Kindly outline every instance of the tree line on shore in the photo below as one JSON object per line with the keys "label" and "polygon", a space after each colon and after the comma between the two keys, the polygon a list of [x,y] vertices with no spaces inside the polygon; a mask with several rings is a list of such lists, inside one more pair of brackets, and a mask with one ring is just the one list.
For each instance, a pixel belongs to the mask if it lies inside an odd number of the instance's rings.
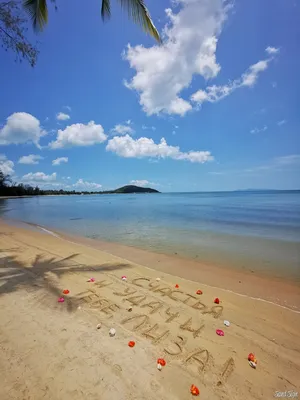
{"label": "tree line on shore", "polygon": [[140,187],[133,185],[126,185],[117,189],[113,190],[105,191],[77,191],[73,190],[53,189],[41,189],[37,186],[34,187],[28,184],[19,183],[13,183],[11,177],[3,173],[0,168],[0,196],[25,196],[48,195],[78,195],[82,194],[86,195],[91,194],[119,194],[142,193],[160,193],[156,190],[151,188]]}
{"label": "tree line on shore", "polygon": [[28,184],[18,183],[14,183],[9,175],[4,174],[0,169],[0,196],[25,196],[48,195],[63,195],[86,194],[94,194],[105,193],[103,192],[94,192],[82,191],[78,192],[74,190],[69,190],[71,191],[60,189],[56,190],[50,189],[40,189],[37,185],[34,187]]}

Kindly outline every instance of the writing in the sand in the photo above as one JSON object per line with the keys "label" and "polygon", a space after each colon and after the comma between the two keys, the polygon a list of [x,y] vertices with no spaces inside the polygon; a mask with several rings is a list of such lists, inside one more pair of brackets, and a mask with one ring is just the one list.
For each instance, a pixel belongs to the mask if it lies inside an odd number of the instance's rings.
{"label": "writing in the sand", "polygon": [[[205,326],[203,322],[194,323],[192,316],[182,316],[181,310],[168,306],[164,300],[169,298],[173,301],[189,307],[203,315],[210,315],[216,318],[221,317],[223,310],[223,306],[217,305],[208,307],[195,296],[177,289],[175,290],[161,283],[154,282],[150,279],[146,277],[139,277],[133,279],[125,284],[125,289],[122,281],[122,289],[116,290],[115,282],[108,280],[97,281],[93,289],[81,294],[80,299],[86,303],[88,303],[90,308],[96,309],[111,318],[117,319],[119,323],[127,329],[137,333],[150,340],[155,345],[163,343],[163,351],[171,357],[182,358],[183,364],[191,368],[193,365],[200,374],[212,358],[211,354],[205,348],[199,347],[189,352],[187,346],[189,338],[194,340],[200,337]],[[218,384],[220,384],[229,378],[234,368],[234,362],[232,358],[229,358],[222,368]],[[141,309],[141,313],[135,314],[131,314],[123,318],[119,314],[124,308],[121,304],[130,306],[127,310],[132,310],[133,306]],[[103,288],[110,289],[118,303],[114,302],[107,298],[103,297]],[[168,324],[175,322],[180,331],[178,332],[176,337],[172,337]],[[157,313],[163,320],[163,325],[151,321],[151,316]],[[139,289],[150,291],[149,296],[138,292]],[[158,294],[162,299],[162,301],[156,299]]]}
{"label": "writing in the sand", "polygon": [[[162,297],[167,297],[176,302],[180,302],[199,311],[202,315],[211,315],[215,318],[219,318],[223,312],[223,306],[217,305],[210,307],[206,305],[195,296],[177,289],[175,290],[167,286],[159,284],[155,282],[151,282],[151,279],[146,277],[141,277],[132,279],[131,284],[142,288],[159,295]],[[148,298],[145,295],[135,296],[131,298],[126,296],[135,295],[137,291],[135,289],[127,287],[123,292],[114,292],[115,296],[126,297],[126,301],[131,301],[134,306],[141,305],[141,307],[147,307],[151,308],[151,312],[152,314],[158,311],[164,305],[157,302],[153,302],[142,305],[140,304]],[[95,284],[99,288],[107,287],[113,285],[113,282],[104,280]]]}

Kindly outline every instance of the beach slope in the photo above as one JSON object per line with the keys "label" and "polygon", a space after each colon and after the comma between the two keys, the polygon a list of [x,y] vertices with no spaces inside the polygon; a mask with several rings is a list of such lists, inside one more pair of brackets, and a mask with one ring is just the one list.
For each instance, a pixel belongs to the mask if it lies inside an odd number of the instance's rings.
{"label": "beach slope", "polygon": [[[170,275],[147,267],[108,253],[84,244],[36,231],[12,226],[0,221],[0,371],[1,377],[0,400],[20,399],[109,400],[179,400],[191,399],[190,387],[194,383],[200,390],[200,399],[248,400],[253,399],[271,399],[286,391],[299,398],[300,354],[300,314],[296,311],[206,285]],[[258,360],[256,370],[250,367],[247,357],[252,351]],[[157,369],[157,358],[162,358],[167,362],[161,371]],[[111,328],[116,330],[115,336],[108,335]],[[136,342],[134,347],[128,347],[129,340]],[[218,329],[223,330],[224,336],[216,335]],[[230,327],[224,326],[224,320],[230,321]],[[218,296],[220,304],[213,303]],[[62,294],[65,289],[69,290],[69,294]],[[61,296],[65,302],[57,302]],[[196,294],[199,289],[204,294]]]}

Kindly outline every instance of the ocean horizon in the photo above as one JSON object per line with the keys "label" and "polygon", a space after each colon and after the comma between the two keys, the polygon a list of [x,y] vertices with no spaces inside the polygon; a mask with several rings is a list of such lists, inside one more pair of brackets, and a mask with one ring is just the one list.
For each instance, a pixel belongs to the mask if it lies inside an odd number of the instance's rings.
{"label": "ocean horizon", "polygon": [[120,243],[160,253],[176,255],[199,260],[199,262],[269,274],[280,277],[300,280],[300,190],[255,190],[251,189],[245,191],[170,193],[148,194],[110,194],[102,195],[42,196],[12,199],[0,199],[0,217],[36,224],[48,228],[100,240]]}

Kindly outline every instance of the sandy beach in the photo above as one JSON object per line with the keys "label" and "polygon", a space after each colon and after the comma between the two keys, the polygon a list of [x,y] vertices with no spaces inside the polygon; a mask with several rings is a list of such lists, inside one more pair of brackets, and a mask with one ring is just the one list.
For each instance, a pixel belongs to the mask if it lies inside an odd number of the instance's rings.
{"label": "sandy beach", "polygon": [[[200,390],[199,399],[270,399],[278,397],[300,398],[300,289],[298,284],[248,272],[222,269],[192,261],[152,253],[120,245],[61,235],[52,235],[46,232],[9,225],[0,220],[0,346],[1,400],[24,399],[90,399],[113,400],[191,399],[190,387],[194,383]],[[257,369],[251,368],[247,359],[248,353],[254,353],[257,360]],[[157,358],[162,358],[167,362],[161,371],[157,369]],[[111,328],[116,330],[115,336],[108,335]],[[134,347],[128,347],[129,340],[136,342]],[[224,336],[216,335],[218,329],[224,331]],[[224,320],[230,321],[230,327],[224,326]],[[219,298],[220,304],[214,304],[214,298]],[[64,297],[64,302],[58,302],[59,297]],[[68,294],[62,294],[65,289],[69,290]]]}

